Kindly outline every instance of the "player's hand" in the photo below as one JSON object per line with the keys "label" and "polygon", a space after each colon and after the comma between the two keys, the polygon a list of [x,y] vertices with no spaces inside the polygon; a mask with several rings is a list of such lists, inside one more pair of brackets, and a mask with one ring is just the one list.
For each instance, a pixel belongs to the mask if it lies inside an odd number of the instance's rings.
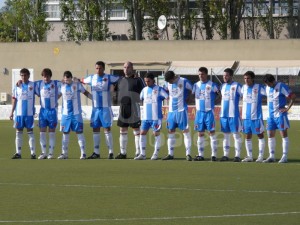
{"label": "player's hand", "polygon": [[289,109],[287,108],[281,108],[278,110],[282,113],[288,112]]}
{"label": "player's hand", "polygon": [[9,117],[11,121],[12,119],[13,121],[13,113],[11,113]]}
{"label": "player's hand", "polygon": [[17,88],[18,87],[22,85],[22,80],[18,80],[16,84]]}

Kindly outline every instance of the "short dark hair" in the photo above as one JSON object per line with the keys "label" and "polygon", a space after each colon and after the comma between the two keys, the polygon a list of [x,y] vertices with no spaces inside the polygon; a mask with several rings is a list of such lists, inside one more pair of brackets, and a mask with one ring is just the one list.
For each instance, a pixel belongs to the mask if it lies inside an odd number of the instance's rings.
{"label": "short dark hair", "polygon": [[52,77],[52,73],[51,69],[47,68],[44,68],[42,71],[41,75],[43,76],[43,74],[47,75],[51,77]]}
{"label": "short dark hair", "polygon": [[105,63],[102,61],[98,61],[97,60],[96,65],[104,67],[102,68],[105,69]]}
{"label": "short dark hair", "polygon": [[200,67],[198,71],[200,72],[204,72],[204,73],[208,74],[208,69],[205,67]]}
{"label": "short dark hair", "polygon": [[67,78],[72,78],[73,77],[71,72],[69,71],[65,71],[63,76]]}
{"label": "short dark hair", "polygon": [[168,71],[164,74],[165,81],[168,82],[173,79],[174,79],[176,75],[175,75],[174,71],[170,71],[172,70]]}
{"label": "short dark hair", "polygon": [[224,71],[224,72],[230,74],[228,75],[233,76],[234,72],[231,68],[226,68]]}
{"label": "short dark hair", "polygon": [[30,76],[30,71],[26,68],[24,68],[20,70],[20,75],[22,73]]}
{"label": "short dark hair", "polygon": [[246,76],[250,76],[253,80],[255,77],[255,73],[252,71],[248,71],[243,75]]}
{"label": "short dark hair", "polygon": [[271,83],[275,81],[275,77],[271,74],[266,74],[263,78],[264,83],[269,82]]}
{"label": "short dark hair", "polygon": [[144,78],[148,78],[152,80],[154,80],[155,77],[153,73],[149,72],[147,72],[144,77]]}

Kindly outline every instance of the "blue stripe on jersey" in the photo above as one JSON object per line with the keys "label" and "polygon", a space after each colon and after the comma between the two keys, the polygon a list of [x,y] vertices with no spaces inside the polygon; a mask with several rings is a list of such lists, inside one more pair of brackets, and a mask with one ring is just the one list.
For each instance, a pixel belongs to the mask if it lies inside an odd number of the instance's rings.
{"label": "blue stripe on jersey", "polygon": [[[248,102],[247,105],[246,109],[247,107],[246,114],[246,118],[252,118],[251,113],[252,109],[251,105],[252,107],[252,102]],[[249,87],[247,90],[247,96],[252,96],[252,88]],[[252,97],[251,98],[252,100]]]}
{"label": "blue stripe on jersey", "polygon": [[229,102],[230,98],[230,94],[231,85],[224,84],[226,85],[225,88],[225,94],[226,92],[229,96],[226,96],[226,100],[227,98],[228,100],[223,101],[223,108],[224,106],[223,111],[224,117],[229,117],[229,107],[230,103],[229,105],[230,101]]}
{"label": "blue stripe on jersey", "polygon": [[[147,114],[147,118],[152,118],[153,114],[152,116],[152,104],[146,104],[147,110],[146,108],[147,112],[146,110]],[[149,95],[150,96],[152,96],[153,88],[154,87],[148,87],[147,90],[147,94],[146,92],[147,96],[146,97]]]}

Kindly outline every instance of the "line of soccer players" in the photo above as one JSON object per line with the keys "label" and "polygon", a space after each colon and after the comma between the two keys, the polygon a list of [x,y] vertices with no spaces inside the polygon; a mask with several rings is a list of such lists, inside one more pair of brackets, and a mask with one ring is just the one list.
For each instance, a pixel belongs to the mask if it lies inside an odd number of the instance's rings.
{"label": "line of soccer players", "polygon": [[[95,65],[96,73],[81,79],[74,78],[69,70],[65,72],[62,81],[51,80],[52,74],[51,70],[47,68],[42,71],[43,80],[33,82],[29,81],[30,74],[29,70],[25,68],[20,71],[21,80],[14,86],[12,108],[10,119],[14,121],[14,128],[16,128],[16,152],[12,158],[20,160],[23,138],[23,128],[27,129],[32,159],[36,159],[35,139],[33,133],[35,109],[35,95],[39,96],[41,108],[39,114],[40,139],[41,153],[39,159],[52,159],[55,145],[55,132],[58,122],[57,114],[58,100],[62,96],[62,114],[60,129],[63,133],[62,142],[62,152],[58,159],[68,159],[69,134],[71,130],[76,132],[81,152],[80,159],[100,159],[100,130],[103,128],[108,149],[108,159],[127,159],[128,128],[132,127],[135,140],[135,160],[146,160],[147,132],[152,129],[154,137],[154,150],[151,160],[157,160],[161,146],[162,106],[163,101],[167,98],[169,105],[167,118],[168,140],[167,138],[168,153],[162,160],[174,160],[174,148],[176,144],[175,132],[178,127],[183,133],[187,161],[204,161],[204,139],[205,131],[209,133],[211,150],[211,161],[217,161],[217,140],[215,132],[215,118],[214,114],[215,102],[221,99],[220,125],[224,135],[223,144],[223,156],[219,161],[229,161],[230,135],[233,134],[235,153],[234,162],[253,162],[252,134],[256,134],[258,138],[258,148],[259,154],[255,162],[275,163],[275,131],[279,129],[282,139],[282,149],[283,153],[279,163],[286,163],[288,158],[289,141],[287,131],[290,126],[288,120],[287,113],[295,101],[296,96],[286,84],[276,81],[273,75],[269,74],[264,76],[264,85],[254,83],[255,75],[252,71],[247,71],[244,75],[245,85],[233,81],[234,70],[228,68],[224,70],[223,79],[224,83],[220,86],[208,79],[208,71],[206,67],[199,67],[199,81],[193,85],[190,81],[177,75],[172,70],[165,73],[165,84],[163,88],[155,84],[155,76],[151,73],[147,73],[143,79],[135,74],[132,63],[127,61],[124,65],[124,77],[105,74],[105,62],[99,61]],[[87,158],[86,151],[86,142],[83,133],[83,125],[80,92],[92,100],[92,112],[90,124],[93,130],[93,153]],[[120,128],[120,153],[114,157],[113,142],[111,128],[113,121],[111,95],[112,89],[116,90],[118,102],[120,106],[119,116],[117,124]],[[198,133],[197,146],[198,154],[192,159],[191,152],[192,139],[190,134],[187,107],[187,99],[195,96],[196,113],[194,128]],[[262,101],[263,96],[267,97],[268,112],[267,125],[269,157],[263,160],[265,146]],[[240,157],[242,141],[240,131],[245,134],[245,146],[247,155],[242,161]],[[83,84],[91,85],[91,94],[84,88]],[[140,101],[143,101],[143,112],[140,116]],[[240,119],[239,104],[242,99],[242,111]],[[48,154],[47,151],[47,128],[49,135]]]}

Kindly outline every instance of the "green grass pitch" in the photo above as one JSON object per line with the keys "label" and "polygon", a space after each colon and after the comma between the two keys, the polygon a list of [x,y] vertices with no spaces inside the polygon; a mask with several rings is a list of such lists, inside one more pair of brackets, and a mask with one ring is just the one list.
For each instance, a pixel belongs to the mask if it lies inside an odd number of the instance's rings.
{"label": "green grass pitch", "polygon": [[[103,134],[101,134],[101,160],[79,160],[80,154],[76,136],[72,132],[68,160],[31,160],[28,147],[27,134],[24,135],[22,160],[10,160],[15,151],[15,131],[12,127],[12,121],[0,121],[0,224],[92,224],[140,225],[149,224],[153,225],[168,224],[176,225],[189,224],[260,224],[273,225],[300,224],[300,121],[291,121],[291,129],[289,129],[290,146],[289,163],[285,164],[274,163],[270,164],[219,162],[209,162],[210,148],[208,144],[205,149],[207,161],[203,162],[189,162],[185,160],[185,153],[182,136],[178,131],[176,135],[178,145],[175,150],[175,161],[149,161],[153,151],[150,142],[154,139],[148,136],[147,160],[143,161],[130,160],[134,157],[134,141],[131,129],[129,134],[128,155],[130,159],[126,160],[107,160],[108,153],[106,148]],[[84,132],[87,143],[87,154],[92,154],[92,130],[86,122]],[[114,123],[113,129],[115,156],[119,151],[119,131]],[[160,157],[164,156],[167,152],[166,139],[167,135],[165,125],[162,134],[163,139]],[[61,133],[57,131],[57,145],[55,151],[56,157],[61,153]],[[281,156],[281,138],[277,133],[277,142],[276,155],[277,161]],[[222,157],[222,134],[217,132],[219,144],[218,157]],[[192,147],[193,157],[196,153],[196,142],[197,134],[192,132],[193,143]],[[37,155],[40,153],[38,129],[35,127]],[[257,158],[257,137],[253,137],[254,157]],[[245,156],[244,142],[241,157]],[[266,145],[265,156],[267,158],[268,150]],[[229,157],[233,157],[233,148]]]}

